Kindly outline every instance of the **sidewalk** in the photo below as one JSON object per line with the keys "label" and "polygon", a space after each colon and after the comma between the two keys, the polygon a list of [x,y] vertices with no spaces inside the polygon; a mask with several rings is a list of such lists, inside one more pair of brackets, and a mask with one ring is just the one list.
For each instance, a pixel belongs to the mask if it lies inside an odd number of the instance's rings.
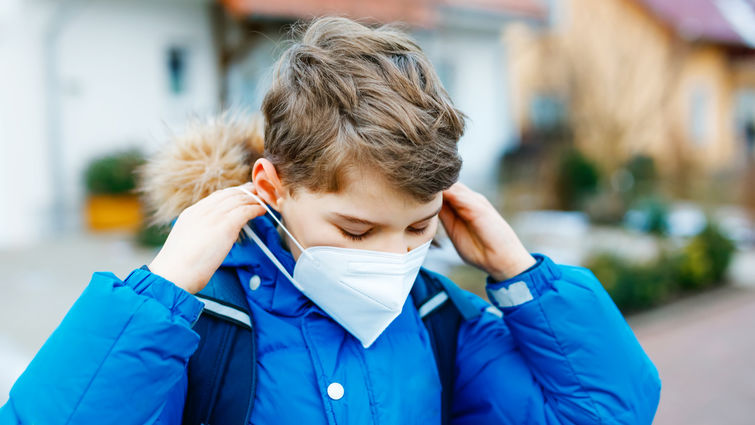
{"label": "sidewalk", "polygon": [[629,322],[644,348],[658,369],[662,380],[662,390],[660,406],[654,424],[661,425],[708,425],[712,424],[749,425],[755,421],[755,367],[752,362],[755,357],[755,289],[732,287],[718,289],[630,318]]}

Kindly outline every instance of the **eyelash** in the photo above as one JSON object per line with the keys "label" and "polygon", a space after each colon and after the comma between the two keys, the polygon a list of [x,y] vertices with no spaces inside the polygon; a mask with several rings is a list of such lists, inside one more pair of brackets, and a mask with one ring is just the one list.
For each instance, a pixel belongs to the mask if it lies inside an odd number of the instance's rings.
{"label": "eyelash", "polygon": [[[364,239],[370,232],[370,230],[362,234],[357,235],[347,232],[340,228],[339,229],[344,236],[355,241],[359,241]],[[411,232],[418,235],[422,234],[426,231],[429,226],[420,229],[410,228],[406,229]]]}

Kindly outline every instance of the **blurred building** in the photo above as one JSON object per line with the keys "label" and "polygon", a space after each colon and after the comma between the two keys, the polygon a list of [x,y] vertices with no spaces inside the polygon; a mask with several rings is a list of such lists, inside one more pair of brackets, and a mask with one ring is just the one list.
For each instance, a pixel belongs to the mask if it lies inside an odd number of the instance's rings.
{"label": "blurred building", "polygon": [[558,0],[556,23],[546,32],[538,32],[513,26],[506,36],[512,59],[512,93],[516,126],[521,135],[561,120],[566,122],[582,149],[611,168],[632,154],[647,153],[655,157],[662,172],[693,170],[714,173],[742,169],[748,157],[753,159],[755,138],[755,0]]}
{"label": "blurred building", "polygon": [[461,176],[480,190],[492,188],[498,156],[516,139],[508,82],[509,58],[501,37],[505,28],[516,19],[536,27],[548,23],[548,10],[540,0],[497,0],[331,1],[319,0],[282,1],[232,0],[10,0],[0,4],[0,200],[0,246],[31,242],[60,231],[81,229],[84,197],[82,171],[93,157],[134,145],[148,152],[156,148],[173,131],[179,131],[190,117],[217,113],[225,107],[257,110],[270,80],[271,65],[280,52],[290,24],[299,19],[328,14],[344,15],[372,22],[404,21],[434,62],[456,105],[471,117],[460,147],[466,162]]}
{"label": "blurred building", "polygon": [[89,159],[117,149],[134,146],[150,149],[163,139],[170,128],[179,128],[190,113],[203,114],[217,111],[220,82],[207,2],[196,0],[8,0],[0,3],[0,187],[0,246],[29,243],[81,226],[84,191],[82,173]]}

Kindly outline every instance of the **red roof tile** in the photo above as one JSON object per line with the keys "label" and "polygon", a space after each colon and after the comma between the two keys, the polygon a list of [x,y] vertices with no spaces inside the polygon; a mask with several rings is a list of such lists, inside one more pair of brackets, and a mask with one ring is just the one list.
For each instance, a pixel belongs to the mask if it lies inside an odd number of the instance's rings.
{"label": "red roof tile", "polygon": [[371,18],[380,22],[401,21],[420,26],[432,25],[436,8],[445,5],[503,13],[507,13],[517,16],[544,18],[547,14],[547,9],[544,5],[544,0],[274,0],[221,0],[228,10],[237,15],[279,16],[297,19],[330,14],[344,15],[356,18]]}

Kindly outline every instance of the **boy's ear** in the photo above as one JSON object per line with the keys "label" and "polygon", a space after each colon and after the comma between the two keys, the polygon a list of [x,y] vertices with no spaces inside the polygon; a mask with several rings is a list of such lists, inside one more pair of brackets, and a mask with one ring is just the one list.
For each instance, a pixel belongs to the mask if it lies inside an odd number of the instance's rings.
{"label": "boy's ear", "polygon": [[283,185],[279,178],[274,165],[267,158],[260,158],[253,164],[252,175],[252,181],[256,187],[257,194],[263,201],[276,210],[280,211],[280,202],[285,192]]}

